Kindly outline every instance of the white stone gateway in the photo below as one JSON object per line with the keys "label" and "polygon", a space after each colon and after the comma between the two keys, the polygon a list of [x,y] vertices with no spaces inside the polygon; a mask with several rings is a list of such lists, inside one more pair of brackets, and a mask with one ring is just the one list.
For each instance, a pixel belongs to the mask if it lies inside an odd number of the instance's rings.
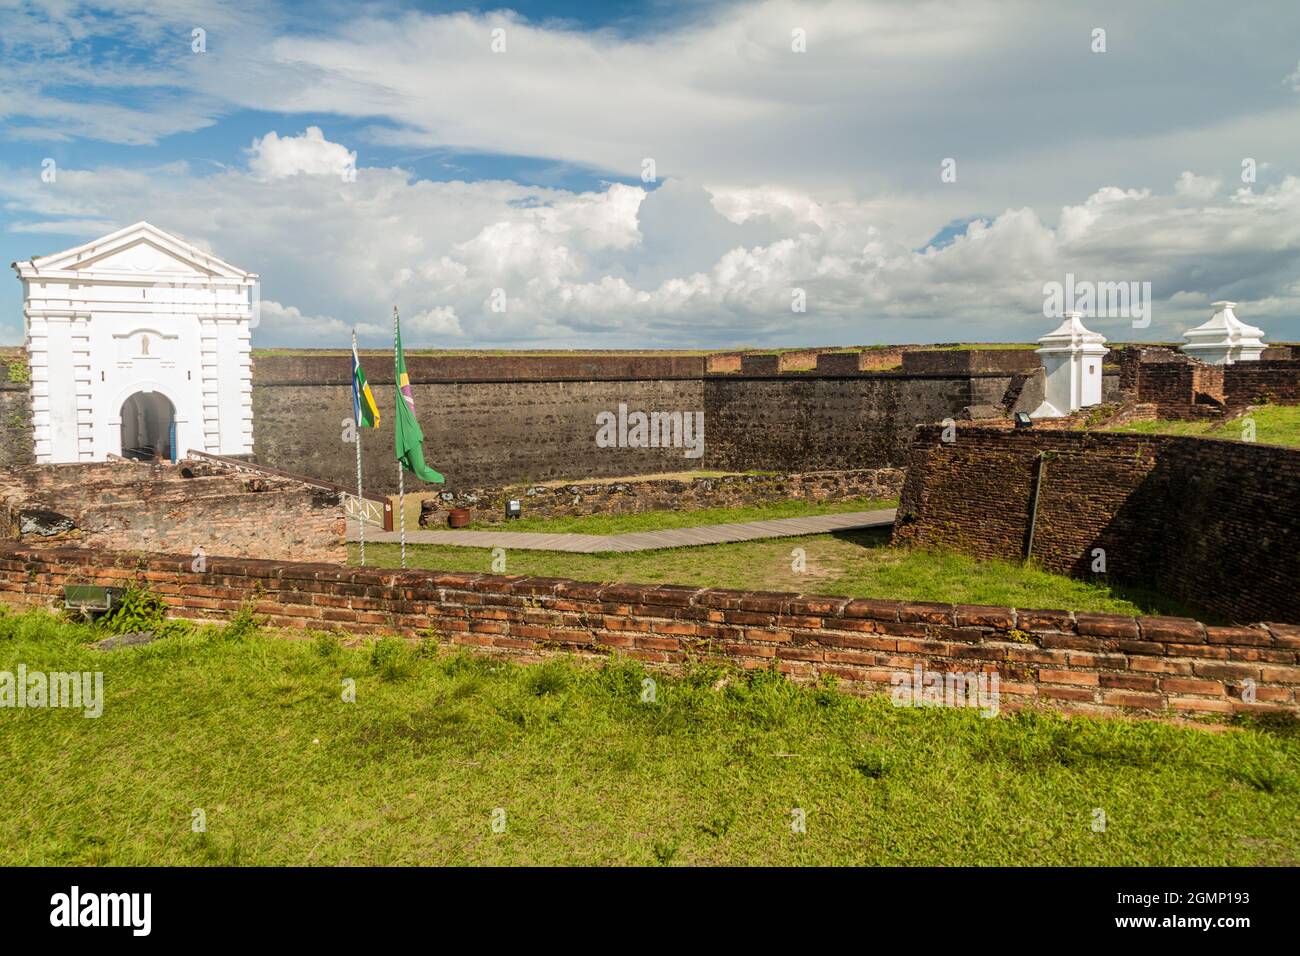
{"label": "white stone gateway", "polygon": [[1257,361],[1267,346],[1262,340],[1263,330],[1247,325],[1236,317],[1233,311],[1236,302],[1221,301],[1213,303],[1214,313],[1205,324],[1184,333],[1187,343],[1182,348],[1183,352],[1203,362],[1210,364],[1232,364],[1242,361]]}
{"label": "white stone gateway", "polygon": [[1082,408],[1098,404],[1102,401],[1102,357],[1110,351],[1104,345],[1105,337],[1087,329],[1080,322],[1081,312],[1066,312],[1061,326],[1038,339],[1041,347],[1035,351],[1041,358],[1045,373],[1045,401],[1031,414],[1031,418],[1064,417]]}
{"label": "white stone gateway", "polygon": [[23,284],[26,344],[30,359],[35,458],[38,463],[102,462],[109,454],[143,458],[182,456],[191,449],[232,456],[253,452],[250,337],[257,278],[143,221],[76,248],[12,264]]}

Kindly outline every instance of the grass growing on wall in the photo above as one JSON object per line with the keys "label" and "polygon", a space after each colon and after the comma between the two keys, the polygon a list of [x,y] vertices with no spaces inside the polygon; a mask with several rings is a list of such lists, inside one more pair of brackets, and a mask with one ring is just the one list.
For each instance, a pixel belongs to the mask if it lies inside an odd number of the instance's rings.
{"label": "grass growing on wall", "polygon": [[[888,547],[889,528],[630,553],[582,554],[507,549],[505,573],[561,577],[598,582],[661,583],[754,590],[792,591],[800,593],[1132,614],[1168,614],[1206,618],[1180,603],[1145,590],[1085,581],[1001,561],[982,561],[965,555]],[[408,545],[408,563],[413,567],[491,573],[493,557],[488,549]],[[367,564],[393,568],[400,564],[400,546],[367,543]],[[803,549],[806,571],[794,572],[795,549]],[[359,556],[354,544],[349,549],[354,564]]]}
{"label": "grass growing on wall", "polygon": [[[862,701],[828,689],[798,688],[768,671],[745,674],[697,666],[684,680],[655,675],[655,703],[642,703],[645,672],[635,663],[614,662],[602,670],[561,660],[524,667],[489,658],[410,648],[391,639],[349,650],[330,634],[291,642],[246,627],[180,631],[147,646],[101,653],[86,645],[103,632],[36,612],[0,618],[0,670],[103,670],[105,700],[99,719],[66,710],[1,710],[0,767],[9,799],[0,802],[1,865],[495,864],[778,865],[794,864],[1293,865],[1300,863],[1300,740],[1292,726],[1219,732],[1157,723],[1026,714],[985,719],[973,711],[895,708],[885,696]],[[342,701],[343,680],[355,680],[355,704]],[[805,813],[806,833],[792,832],[795,808]],[[204,811],[206,832],[192,832],[194,810]],[[1093,831],[1095,808],[1105,811],[1105,832]],[[497,809],[504,812],[504,833],[491,829]]]}
{"label": "grass growing on wall", "polygon": [[1246,434],[1246,419],[1254,421],[1256,442],[1300,448],[1300,406],[1261,405],[1244,414],[1222,422],[1165,420],[1140,421],[1111,427],[1104,430],[1141,434],[1162,434],[1195,436],[1240,441]]}

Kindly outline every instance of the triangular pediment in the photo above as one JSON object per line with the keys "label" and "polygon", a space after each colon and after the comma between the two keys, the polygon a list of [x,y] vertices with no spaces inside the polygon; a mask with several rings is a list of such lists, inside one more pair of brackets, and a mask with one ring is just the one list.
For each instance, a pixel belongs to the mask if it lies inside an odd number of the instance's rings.
{"label": "triangular pediment", "polygon": [[154,275],[196,276],[210,278],[255,279],[255,275],[241,270],[206,252],[197,246],[168,233],[146,222],[140,222],[96,240],[62,252],[34,258],[30,265],[39,273],[59,272],[116,277],[128,277]]}

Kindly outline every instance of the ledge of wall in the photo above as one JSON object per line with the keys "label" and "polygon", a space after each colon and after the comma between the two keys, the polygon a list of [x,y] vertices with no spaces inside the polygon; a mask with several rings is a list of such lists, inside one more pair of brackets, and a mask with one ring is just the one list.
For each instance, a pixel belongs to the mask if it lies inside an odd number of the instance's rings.
{"label": "ledge of wall", "polygon": [[672,669],[694,658],[727,660],[746,668],[773,667],[793,680],[812,681],[831,675],[852,693],[890,692],[894,674],[926,671],[998,673],[1003,708],[1040,704],[1102,714],[1137,712],[1167,716],[1298,711],[1300,627],[1276,623],[1223,629],[1184,618],[1142,617],[694,588],[668,585],[600,584],[548,578],[350,568],[334,565],[210,557],[205,573],[194,573],[189,555],[131,554],[75,549],[36,549],[0,544],[0,601],[17,605],[59,606],[65,583],[143,584],[162,597],[176,617],[219,620],[249,603],[274,626],[417,637],[432,630],[441,642],[529,660],[560,652],[594,655],[615,653]]}
{"label": "ledge of wall", "polygon": [[1025,371],[1041,367],[1041,359],[1034,349],[955,349],[951,350],[925,350],[907,351],[902,354],[902,371],[908,373],[951,374],[1006,373]]}
{"label": "ledge of wall", "polygon": [[[579,354],[565,355],[491,354],[425,355],[407,353],[407,371],[412,383],[540,381],[591,381],[701,378],[705,373],[705,355],[656,354]],[[254,386],[293,385],[350,385],[351,381],[351,354],[254,354]],[[371,384],[392,385],[394,381],[392,354],[386,352],[360,354],[362,365]]]}

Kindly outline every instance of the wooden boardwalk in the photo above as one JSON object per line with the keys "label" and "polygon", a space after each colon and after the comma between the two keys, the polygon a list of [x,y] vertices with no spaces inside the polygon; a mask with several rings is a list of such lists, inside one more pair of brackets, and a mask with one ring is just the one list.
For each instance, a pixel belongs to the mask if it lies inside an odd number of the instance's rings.
{"label": "wooden boardwalk", "polygon": [[[607,535],[587,534],[516,532],[492,530],[448,530],[408,529],[406,537],[408,544],[552,551],[578,553],[631,552],[827,533],[893,525],[895,509],[878,510],[770,520]],[[369,525],[366,529],[366,543],[399,543],[398,532],[383,532]],[[358,541],[356,522],[349,522],[348,541]]]}

